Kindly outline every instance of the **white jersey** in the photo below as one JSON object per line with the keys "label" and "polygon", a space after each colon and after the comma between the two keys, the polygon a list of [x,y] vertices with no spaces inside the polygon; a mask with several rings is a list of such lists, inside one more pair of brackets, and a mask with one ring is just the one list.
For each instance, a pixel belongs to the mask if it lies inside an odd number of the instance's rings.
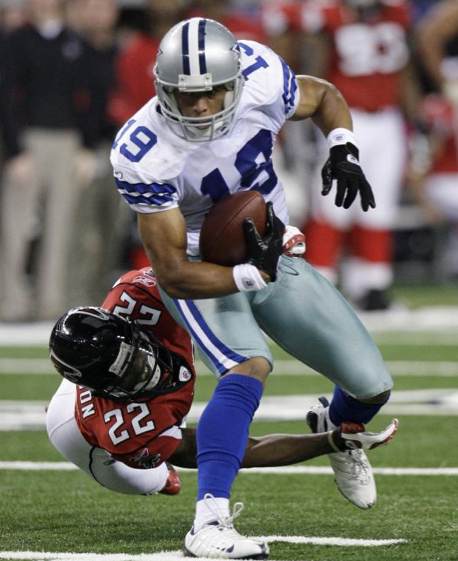
{"label": "white jersey", "polygon": [[245,80],[233,127],[226,136],[207,142],[191,142],[178,137],[161,114],[156,96],[143,106],[120,130],[113,145],[111,161],[118,190],[133,210],[140,213],[155,213],[179,207],[186,221],[188,242],[188,255],[199,255],[199,233],[204,217],[212,205],[227,194],[242,190],[258,190],[267,201],[273,201],[275,213],[284,223],[288,224],[288,214],[283,189],[273,169],[271,155],[276,136],[287,118],[294,114],[299,98],[295,75],[284,61],[269,48],[254,41],[240,41],[242,70]]}

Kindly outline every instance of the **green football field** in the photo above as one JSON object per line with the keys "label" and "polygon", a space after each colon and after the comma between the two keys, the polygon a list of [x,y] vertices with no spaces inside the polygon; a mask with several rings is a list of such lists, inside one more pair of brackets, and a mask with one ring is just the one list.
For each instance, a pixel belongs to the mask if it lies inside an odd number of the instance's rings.
{"label": "green football field", "polygon": [[[266,472],[252,471],[241,472],[234,487],[233,500],[244,502],[245,508],[236,528],[247,535],[268,537],[272,560],[335,561],[458,561],[458,353],[458,290],[455,286],[445,289],[399,290],[398,296],[417,311],[399,322],[382,318],[367,321],[394,376],[395,390],[389,406],[369,425],[371,430],[380,429],[395,416],[400,419],[399,433],[391,444],[369,453],[376,475],[379,497],[376,506],[369,511],[361,511],[349,504],[337,491],[325,457],[289,468]],[[45,346],[30,346],[25,340],[23,346],[0,345],[0,559],[79,561],[166,561],[180,558],[182,541],[192,522],[196,480],[195,472],[182,471],[182,492],[176,497],[161,496],[135,497],[114,494],[100,487],[86,475],[68,467],[48,442],[43,425],[43,408],[60,382],[58,376],[52,373]],[[305,431],[304,415],[307,403],[318,394],[331,394],[332,386],[329,382],[291,360],[285,353],[275,348],[276,367],[266,389],[266,404],[261,416],[252,426],[252,434],[275,432],[299,433]],[[202,370],[196,393],[196,402],[204,403],[214,388],[214,379]],[[437,308],[423,314],[424,306],[444,305],[442,312]]]}

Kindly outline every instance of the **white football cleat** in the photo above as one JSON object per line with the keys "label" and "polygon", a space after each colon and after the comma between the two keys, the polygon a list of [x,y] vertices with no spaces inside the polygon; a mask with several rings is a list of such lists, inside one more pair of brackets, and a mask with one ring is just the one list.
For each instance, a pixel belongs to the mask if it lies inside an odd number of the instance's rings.
{"label": "white football cleat", "polygon": [[[269,554],[269,548],[267,543],[240,535],[235,529],[233,525],[233,521],[241,512],[243,508],[243,503],[235,503],[231,517],[223,517],[219,515],[217,508],[214,508],[215,516],[215,520],[205,524],[196,530],[193,528],[186,534],[183,551],[185,556],[192,557],[199,557],[221,559],[267,559]],[[215,500],[212,495],[208,494],[204,498],[209,501]]]}
{"label": "white football cleat", "polygon": [[[337,487],[344,497],[356,506],[362,509],[372,508],[377,499],[376,487],[371,465],[363,449],[369,449],[389,441],[394,435],[397,429],[398,423],[396,419],[381,433],[372,433],[364,432],[364,426],[356,423],[343,423],[339,434],[347,449],[328,454],[331,466],[334,472]],[[336,428],[330,420],[328,412],[329,403],[325,397],[319,397],[320,404],[311,408],[306,417],[307,423],[314,433],[332,431]],[[333,442],[330,432],[329,440],[335,449],[340,450]]]}

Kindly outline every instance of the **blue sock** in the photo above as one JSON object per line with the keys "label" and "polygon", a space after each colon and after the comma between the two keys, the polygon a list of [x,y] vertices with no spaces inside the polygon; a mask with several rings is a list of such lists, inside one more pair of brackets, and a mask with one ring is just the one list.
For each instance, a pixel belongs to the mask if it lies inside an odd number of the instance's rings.
{"label": "blue sock", "polygon": [[373,418],[384,404],[389,398],[389,394],[383,403],[373,404],[366,404],[359,401],[345,393],[340,387],[336,386],[334,392],[329,408],[329,415],[330,419],[334,425],[338,426],[345,421],[349,421],[366,424]]}
{"label": "blue sock", "polygon": [[262,395],[263,385],[259,380],[248,376],[237,374],[228,374],[220,380],[198,423],[197,432],[198,500],[202,500],[207,492],[216,497],[229,498],[231,489],[244,456],[249,432],[249,427]]}

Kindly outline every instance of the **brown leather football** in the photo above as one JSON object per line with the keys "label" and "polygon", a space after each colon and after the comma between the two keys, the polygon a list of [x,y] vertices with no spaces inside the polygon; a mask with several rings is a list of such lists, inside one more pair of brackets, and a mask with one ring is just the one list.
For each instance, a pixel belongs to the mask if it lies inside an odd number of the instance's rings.
{"label": "brown leather football", "polygon": [[226,266],[232,266],[246,262],[248,258],[243,226],[243,221],[248,217],[252,218],[258,231],[262,237],[265,233],[267,216],[265,200],[258,191],[241,191],[227,196],[216,203],[205,217],[200,234],[200,252],[202,259],[209,262]]}

